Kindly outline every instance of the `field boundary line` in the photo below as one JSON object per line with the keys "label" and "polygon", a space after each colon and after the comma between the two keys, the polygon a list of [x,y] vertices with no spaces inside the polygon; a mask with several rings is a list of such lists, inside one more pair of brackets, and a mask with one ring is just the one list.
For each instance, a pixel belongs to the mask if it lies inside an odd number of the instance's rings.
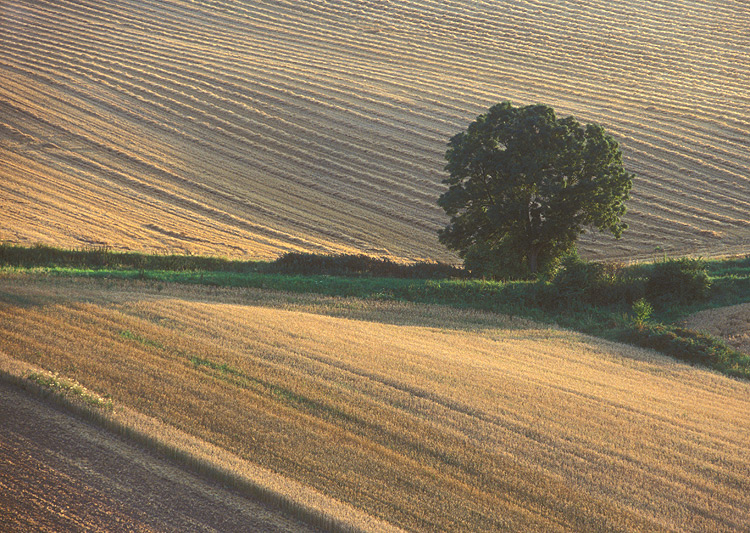
{"label": "field boundary line", "polygon": [[245,495],[276,507],[296,518],[327,531],[351,533],[365,532],[404,533],[402,529],[367,514],[347,504],[334,499],[312,488],[252,463],[228,451],[124,406],[116,404],[112,409],[103,409],[88,405],[63,393],[50,390],[27,378],[30,373],[43,372],[40,368],[13,358],[0,350],[0,381],[14,385],[114,433],[157,452],[202,475],[227,485]]}

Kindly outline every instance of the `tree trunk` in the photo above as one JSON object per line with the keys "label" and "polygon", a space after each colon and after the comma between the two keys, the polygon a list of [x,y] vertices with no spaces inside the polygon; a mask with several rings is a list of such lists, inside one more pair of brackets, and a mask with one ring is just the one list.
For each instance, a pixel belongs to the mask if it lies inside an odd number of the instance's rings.
{"label": "tree trunk", "polygon": [[529,269],[532,274],[536,274],[538,269],[538,256],[540,250],[538,246],[530,246],[528,253],[528,263]]}

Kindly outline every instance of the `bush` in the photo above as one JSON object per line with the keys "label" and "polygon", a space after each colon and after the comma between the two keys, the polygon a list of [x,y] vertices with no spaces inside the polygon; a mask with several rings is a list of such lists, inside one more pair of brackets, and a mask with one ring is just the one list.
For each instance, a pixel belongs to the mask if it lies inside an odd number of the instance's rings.
{"label": "bush", "polygon": [[593,262],[587,262],[576,256],[565,257],[552,280],[552,285],[555,289],[558,298],[567,302],[576,301],[586,302],[590,300],[592,296],[604,282],[604,268],[602,264]]}
{"label": "bush", "polygon": [[708,335],[681,327],[659,324],[647,324],[641,328],[634,327],[623,332],[621,339],[626,342],[652,349],[693,364],[698,364],[719,370],[731,376],[750,378],[750,357],[730,348],[719,340]]}
{"label": "bush", "polygon": [[538,258],[537,273],[530,273],[527,259],[518,250],[523,246],[507,238],[492,245],[482,242],[473,244],[463,254],[464,268],[471,273],[472,277],[504,281],[512,281],[536,279],[543,279],[553,273],[559,263],[559,258],[564,252],[554,247],[548,253],[540,253]]}
{"label": "bush", "polygon": [[466,277],[466,272],[461,268],[442,263],[433,263],[423,262],[411,264],[400,264],[386,258],[376,258],[364,255],[345,254],[335,255],[315,254],[288,252],[269,264],[267,268],[267,272],[287,274],[308,275],[365,276],[422,279],[435,279],[458,278]]}
{"label": "bush", "polygon": [[671,259],[655,264],[647,280],[645,289],[647,298],[654,304],[663,305],[669,303],[687,304],[707,298],[711,282],[708,276],[705,263],[700,260],[682,258],[680,259]]}
{"label": "bush", "polygon": [[517,261],[512,255],[506,254],[502,247],[492,247],[482,243],[471,246],[464,255],[464,268],[469,271],[472,277],[496,280],[516,280],[523,279],[528,276],[528,270],[525,263]]}
{"label": "bush", "polygon": [[632,322],[637,328],[642,329],[650,320],[654,310],[652,305],[644,298],[641,298],[633,303],[632,308],[634,316]]}
{"label": "bush", "polygon": [[609,305],[621,302],[630,304],[643,296],[643,281],[629,273],[622,265],[615,263],[605,263],[587,262],[574,255],[563,258],[560,266],[552,279],[553,293],[559,303],[569,303],[578,302],[596,305]]}

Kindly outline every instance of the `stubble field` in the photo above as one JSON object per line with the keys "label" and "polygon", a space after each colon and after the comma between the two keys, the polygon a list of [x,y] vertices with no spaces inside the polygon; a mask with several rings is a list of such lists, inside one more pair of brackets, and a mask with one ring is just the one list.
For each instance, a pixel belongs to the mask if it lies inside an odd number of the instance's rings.
{"label": "stubble field", "polygon": [[8,275],[0,281],[0,334],[5,352],[14,358],[73,378],[99,394],[110,394],[115,404],[133,409],[398,526],[418,531],[615,531],[737,531],[750,521],[748,436],[749,385],[645,351],[496,315],[427,306],[234,289],[164,285],[152,282],[87,280]]}
{"label": "stubble field", "polygon": [[599,122],[621,141],[627,166],[638,175],[627,219],[632,229],[614,245],[595,236],[583,240],[582,251],[591,258],[635,258],[664,253],[720,254],[740,251],[750,242],[750,104],[749,9],[743,0],[658,2],[630,0],[580,2],[536,1],[287,1],[88,0],[8,1],[0,6],[0,239],[25,244],[41,242],[66,247],[107,245],[118,249],[271,258],[285,251],[358,252],[407,259],[455,259],[437,243],[436,232],[447,220],[434,201],[440,193],[445,142],[491,104],[510,98],[515,104],[545,103],[584,122]]}
{"label": "stubble field", "polygon": [[688,317],[685,321],[686,327],[700,331],[704,331],[721,339],[734,348],[744,353],[750,354],[750,304],[741,304],[732,306],[705,310]]}

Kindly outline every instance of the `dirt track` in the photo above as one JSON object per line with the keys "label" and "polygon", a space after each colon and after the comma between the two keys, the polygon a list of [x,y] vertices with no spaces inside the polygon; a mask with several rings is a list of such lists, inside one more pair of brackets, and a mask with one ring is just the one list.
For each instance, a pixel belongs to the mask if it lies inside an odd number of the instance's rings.
{"label": "dirt track", "polygon": [[11,386],[0,383],[0,517],[0,531],[50,531],[315,531],[261,503],[251,501],[216,484],[182,470],[171,463],[66,413]]}

